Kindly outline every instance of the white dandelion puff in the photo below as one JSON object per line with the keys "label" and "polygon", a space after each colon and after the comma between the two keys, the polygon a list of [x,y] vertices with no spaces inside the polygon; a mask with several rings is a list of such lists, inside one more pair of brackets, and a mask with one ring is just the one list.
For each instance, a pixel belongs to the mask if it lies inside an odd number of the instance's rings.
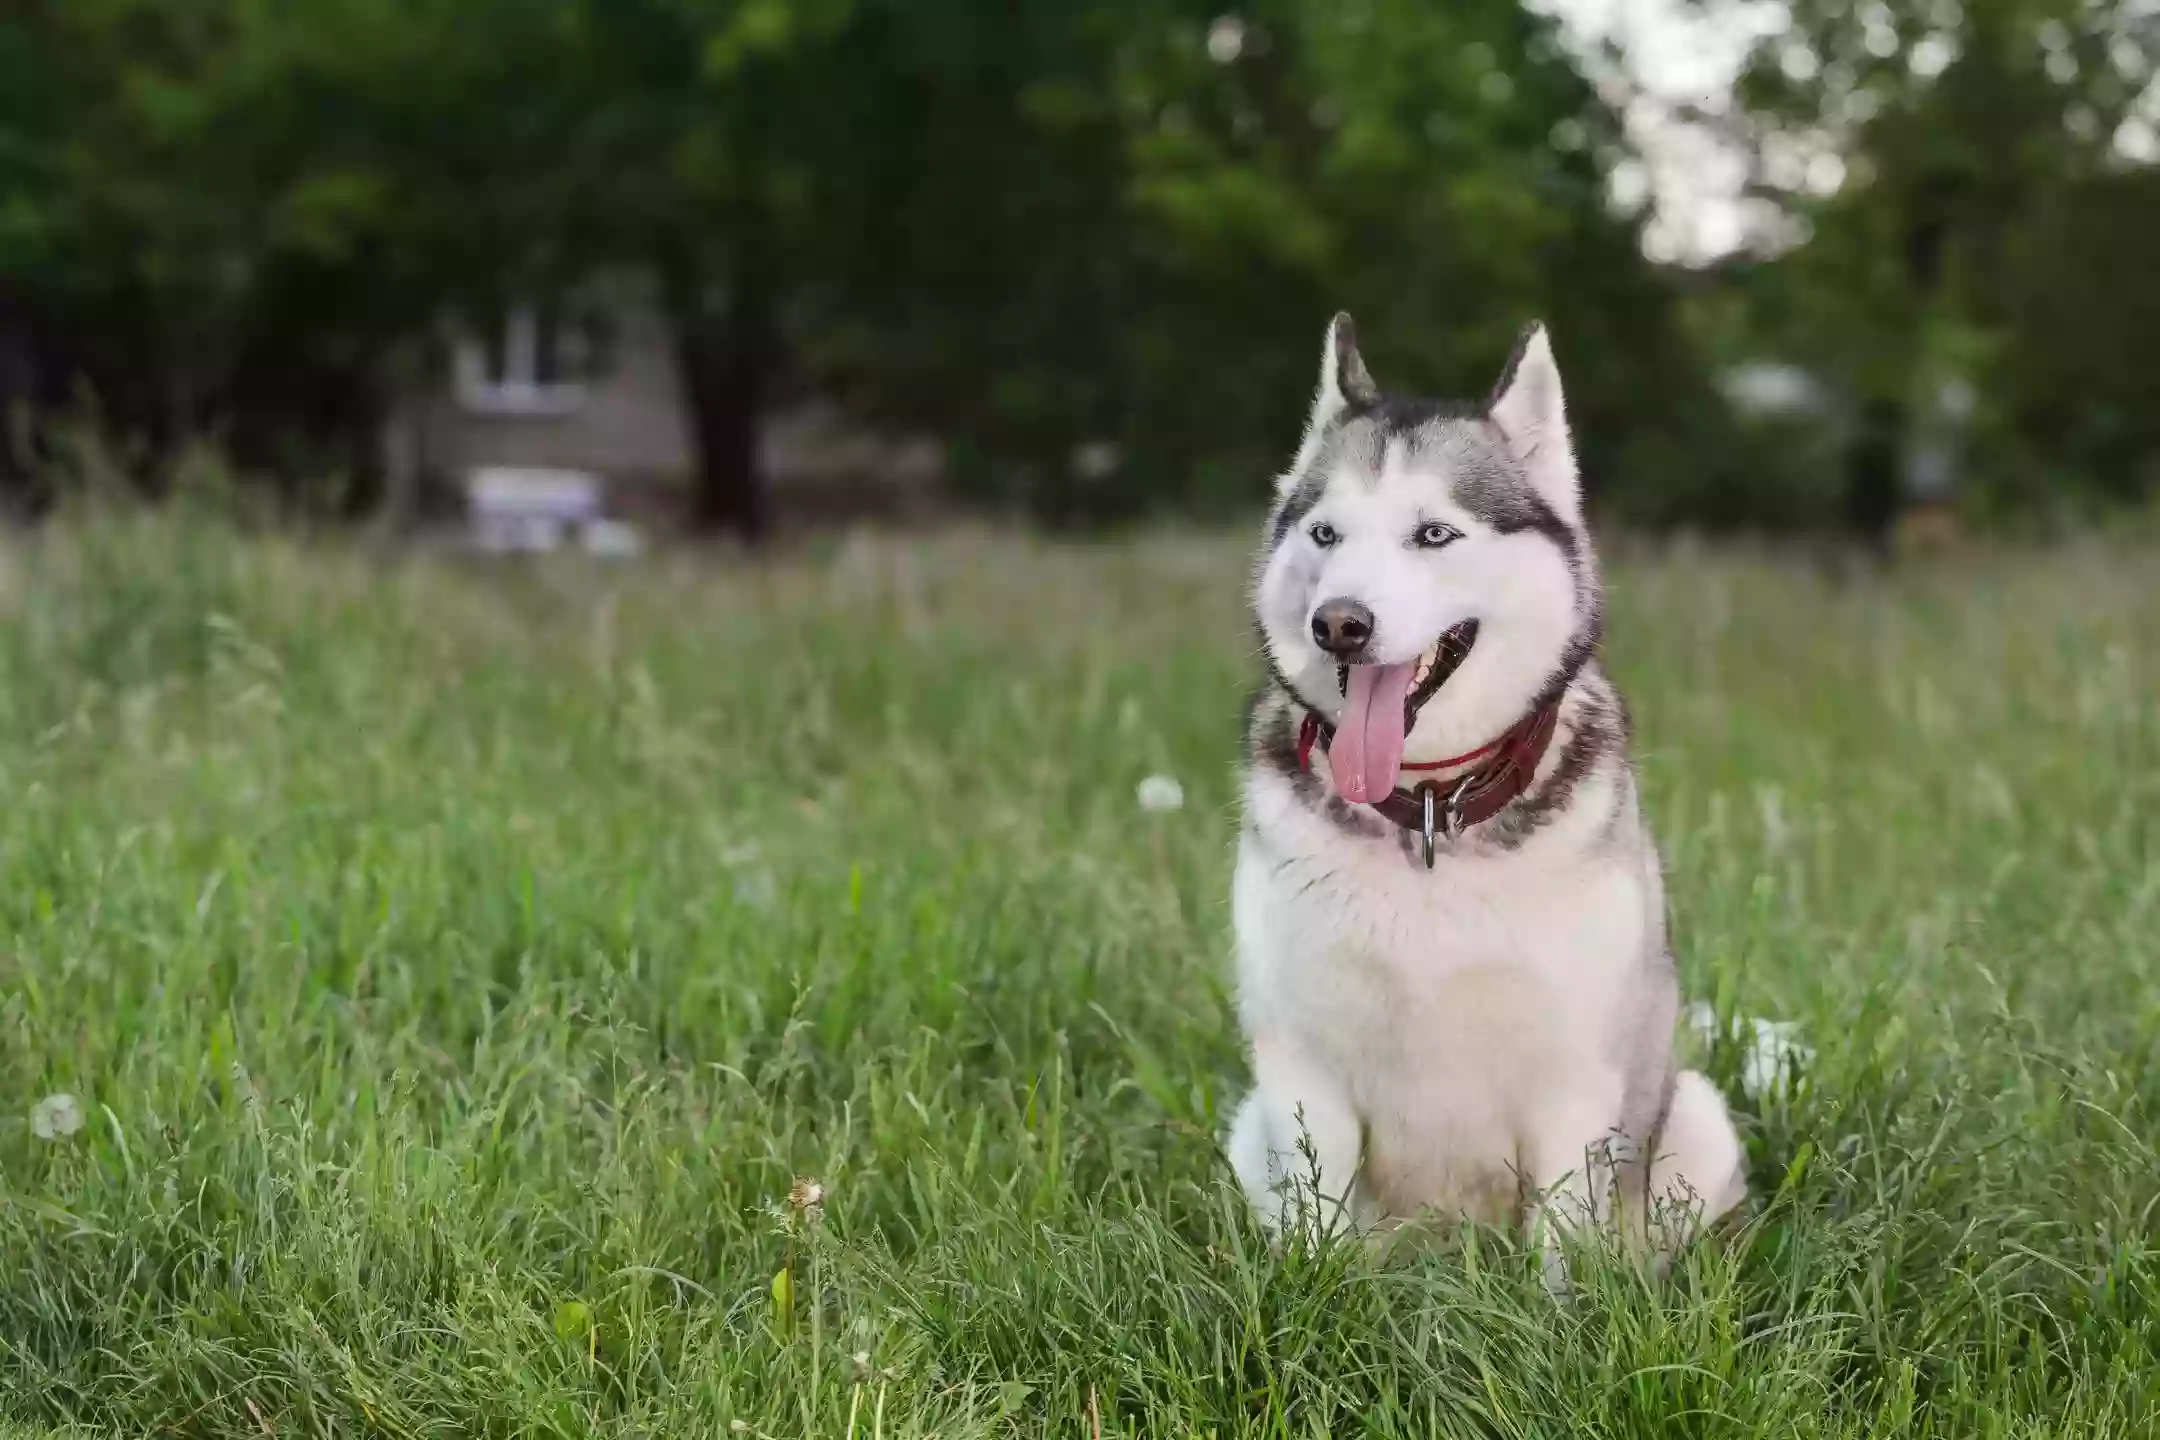
{"label": "white dandelion puff", "polygon": [[87,1119],[81,1103],[73,1094],[60,1092],[45,1096],[32,1107],[30,1119],[32,1131],[41,1140],[54,1141],[72,1136],[84,1128]]}
{"label": "white dandelion puff", "polygon": [[[1782,1097],[1794,1088],[1815,1057],[1815,1050],[1798,1039],[1801,1028],[1798,1022],[1736,1017],[1723,1030],[1725,1038],[1748,1045],[1741,1066],[1741,1088],[1749,1098]],[[1684,1021],[1701,1042],[1708,1044],[1717,1039],[1721,1030],[1714,1010],[1707,1003],[1697,1002],[1687,1007]]]}
{"label": "white dandelion puff", "polygon": [[1183,787],[1175,777],[1155,773],[1143,779],[1136,788],[1136,797],[1141,809],[1151,813],[1160,813],[1180,810],[1184,803]]}
{"label": "white dandelion puff", "polygon": [[1814,1058],[1815,1051],[1797,1040],[1800,1028],[1797,1022],[1771,1021],[1757,1017],[1751,1020],[1753,1041],[1743,1061],[1741,1081],[1743,1090],[1752,1098],[1783,1095],[1798,1082],[1802,1073]]}

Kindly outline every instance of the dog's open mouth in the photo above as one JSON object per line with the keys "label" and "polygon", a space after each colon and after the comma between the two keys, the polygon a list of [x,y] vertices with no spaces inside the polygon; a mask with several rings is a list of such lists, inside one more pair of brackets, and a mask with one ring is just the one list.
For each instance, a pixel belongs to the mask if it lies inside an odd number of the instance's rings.
{"label": "dog's open mouth", "polygon": [[1375,804],[1393,790],[1401,768],[1406,738],[1420,710],[1457,670],[1475,643],[1479,622],[1470,619],[1448,629],[1433,646],[1413,661],[1395,665],[1360,664],[1339,666],[1338,681],[1345,703],[1329,751],[1330,772],[1341,797],[1355,804]]}
{"label": "dog's open mouth", "polygon": [[[1450,628],[1427,650],[1417,657],[1404,702],[1404,725],[1406,733],[1414,726],[1417,714],[1457,670],[1474,645],[1479,627],[1477,619],[1468,619]],[[1348,697],[1351,665],[1342,665],[1338,667],[1338,694]]]}

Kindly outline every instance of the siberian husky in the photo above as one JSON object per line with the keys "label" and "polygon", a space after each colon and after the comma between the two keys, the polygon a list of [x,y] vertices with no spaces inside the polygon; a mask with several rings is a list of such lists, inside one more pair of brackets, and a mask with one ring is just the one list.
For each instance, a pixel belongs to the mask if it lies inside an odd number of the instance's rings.
{"label": "siberian husky", "polygon": [[1557,1280],[1562,1232],[1609,1226],[1664,1254],[1743,1198],[1742,1152],[1721,1095],[1699,1072],[1675,1070],[1673,1038],[1678,999],[1658,856],[1639,809],[1623,705],[1598,663],[1603,607],[1557,370],[1546,331],[1533,325],[1483,406],[1449,406],[1380,392],[1360,356],[1349,316],[1336,316],[1324,343],[1319,388],[1299,451],[1282,477],[1253,581],[1253,604],[1271,679],[1252,707],[1234,902],[1239,1001],[1255,1082],[1227,1138],[1231,1162],[1263,1221],[1273,1230],[1298,1217],[1383,1232],[1420,1213],[1531,1227]]}

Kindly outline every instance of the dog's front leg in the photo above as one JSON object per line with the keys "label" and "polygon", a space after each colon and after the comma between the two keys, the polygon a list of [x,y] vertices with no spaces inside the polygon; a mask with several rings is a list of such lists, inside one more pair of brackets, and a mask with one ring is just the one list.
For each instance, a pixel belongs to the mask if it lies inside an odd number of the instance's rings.
{"label": "dog's front leg", "polygon": [[1583,1086],[1544,1105],[1524,1147],[1532,1189],[1526,1219],[1532,1241],[1541,1247],[1546,1285],[1557,1293],[1567,1288],[1564,1242],[1571,1236],[1595,1232],[1610,1221],[1616,1169],[1632,1160],[1629,1143],[1618,1127],[1620,1091],[1617,1081]]}
{"label": "dog's front leg", "polygon": [[1292,1223],[1301,1223],[1322,1234],[1355,1217],[1353,1194],[1361,1158],[1361,1124],[1346,1092],[1337,1079],[1277,1036],[1256,1036],[1254,1048],[1255,1086],[1238,1111],[1228,1141],[1229,1158],[1262,1224],[1277,1237]]}

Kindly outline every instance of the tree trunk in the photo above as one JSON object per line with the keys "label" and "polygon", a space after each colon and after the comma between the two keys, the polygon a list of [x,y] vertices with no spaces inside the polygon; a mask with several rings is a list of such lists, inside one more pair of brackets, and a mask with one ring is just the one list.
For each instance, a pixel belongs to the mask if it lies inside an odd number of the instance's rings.
{"label": "tree trunk", "polygon": [[27,329],[10,314],[4,301],[0,301],[0,505],[10,505],[29,490],[31,461],[28,439],[35,412],[35,364]]}
{"label": "tree trunk", "polygon": [[1897,400],[1879,397],[1865,402],[1849,455],[1845,518],[1854,536],[1878,555],[1887,555],[1902,502],[1902,461],[1906,424],[1905,405]]}
{"label": "tree trunk", "polygon": [[42,513],[49,499],[44,468],[47,456],[41,443],[42,428],[59,389],[58,363],[45,342],[45,335],[28,304],[0,291],[0,519],[26,519]]}
{"label": "tree trunk", "polygon": [[701,531],[730,533],[752,544],[764,539],[770,524],[769,497],[760,451],[760,422],[780,349],[769,289],[747,275],[740,277],[722,304],[712,304],[694,266],[676,265],[667,287],[676,354],[696,453],[696,476],[691,508],[692,523]]}
{"label": "tree trunk", "polygon": [[1863,406],[1848,460],[1846,520],[1860,541],[1882,556],[1890,553],[1899,519],[1906,503],[1906,468],[1911,432],[1912,387],[1925,353],[1915,337],[1933,312],[1941,284],[1944,252],[1956,190],[1951,183],[1935,176],[1921,184],[1917,216],[1905,227],[1903,259],[1914,299],[1915,326],[1902,340],[1907,362],[1898,367],[1896,393],[1872,397]]}

